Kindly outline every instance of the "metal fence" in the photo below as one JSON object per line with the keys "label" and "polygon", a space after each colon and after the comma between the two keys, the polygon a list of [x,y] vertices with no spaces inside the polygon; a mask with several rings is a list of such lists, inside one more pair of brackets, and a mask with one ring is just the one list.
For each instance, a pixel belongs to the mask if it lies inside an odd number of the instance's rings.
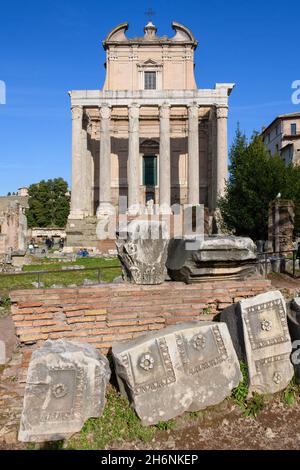
{"label": "metal fence", "polygon": [[296,279],[300,277],[300,264],[297,271],[297,262],[299,263],[300,260],[297,257],[297,250],[285,250],[287,251],[267,252],[258,253],[258,263],[263,264],[263,271],[266,278],[269,272],[279,272],[287,274],[291,276]]}
{"label": "metal fence", "polygon": [[[0,289],[1,287],[1,279],[5,277],[17,277],[36,276],[37,287],[41,287],[42,283],[42,279],[43,275],[50,274],[63,274],[67,275],[67,274],[76,272],[77,273],[84,273],[88,271],[93,271],[97,272],[97,282],[100,283],[104,280],[102,275],[104,270],[112,269],[121,271],[121,266],[102,266],[100,267],[84,267],[79,269],[77,268],[60,269],[46,270],[33,271],[19,272],[10,272],[0,273]],[[18,286],[13,286],[16,287]]]}

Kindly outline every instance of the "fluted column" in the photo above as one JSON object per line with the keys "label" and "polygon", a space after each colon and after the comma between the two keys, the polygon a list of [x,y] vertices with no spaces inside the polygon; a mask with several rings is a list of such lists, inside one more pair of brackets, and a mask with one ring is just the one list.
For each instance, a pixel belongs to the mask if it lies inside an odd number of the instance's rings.
{"label": "fluted column", "polygon": [[217,150],[216,181],[216,197],[225,195],[224,194],[227,177],[228,171],[228,156],[227,133],[227,125],[228,107],[217,107],[216,111],[217,125]]}
{"label": "fluted column", "polygon": [[82,106],[72,106],[71,110],[72,112],[72,177],[71,200],[71,208],[70,212],[69,219],[82,219],[84,215],[83,207],[82,192],[82,134],[83,114],[83,110]]}
{"label": "fluted column", "polygon": [[129,120],[129,125],[128,162],[128,167],[127,171],[128,177],[128,213],[136,213],[139,206],[139,193],[140,189],[139,172],[139,105],[135,104],[130,105],[128,110]]}
{"label": "fluted column", "polygon": [[160,136],[159,159],[159,204],[161,213],[171,213],[170,205],[171,207],[171,168],[170,145],[170,105],[166,103],[160,107]]}
{"label": "fluted column", "polygon": [[194,104],[189,106],[188,111],[188,203],[194,205],[199,204],[199,126],[198,109],[198,105]]}
{"label": "fluted column", "polygon": [[109,105],[103,104],[100,109],[100,162],[99,169],[100,167],[99,188],[99,206],[97,210],[97,214],[98,216],[110,214],[111,212],[111,148],[110,125],[110,119],[111,111]]}

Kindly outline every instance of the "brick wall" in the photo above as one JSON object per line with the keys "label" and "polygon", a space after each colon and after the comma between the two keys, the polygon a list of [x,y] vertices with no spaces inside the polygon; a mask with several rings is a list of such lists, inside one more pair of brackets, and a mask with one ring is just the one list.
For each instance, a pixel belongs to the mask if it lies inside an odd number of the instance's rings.
{"label": "brick wall", "polygon": [[29,359],[31,351],[42,344],[45,340],[63,338],[71,340],[87,342],[99,349],[104,353],[108,352],[113,342],[125,341],[175,323],[193,320],[211,320],[218,311],[241,299],[256,295],[271,289],[271,282],[264,279],[250,279],[244,282],[240,281],[220,281],[188,285],[176,282],[169,282],[156,286],[143,286],[124,284],[104,284],[92,287],[85,287],[58,289],[42,289],[13,291],[10,295],[12,303],[12,317],[16,328],[16,332],[22,347],[26,364]]}

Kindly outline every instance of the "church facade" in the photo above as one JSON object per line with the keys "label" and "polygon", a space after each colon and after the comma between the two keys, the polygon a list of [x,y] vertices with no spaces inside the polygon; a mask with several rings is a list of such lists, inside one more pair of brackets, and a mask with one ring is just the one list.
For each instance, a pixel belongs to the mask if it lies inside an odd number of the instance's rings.
{"label": "church facade", "polygon": [[130,38],[126,35],[128,23],[120,24],[109,33],[103,43],[106,54],[106,76],[103,90],[70,91],[72,118],[72,175],[71,208],[69,219],[69,231],[83,230],[84,222],[110,213],[111,204],[118,210],[121,196],[126,196],[128,213],[135,213],[152,201],[161,213],[170,213],[172,204],[204,204],[212,215],[216,207],[217,196],[223,193],[227,176],[227,128],[228,98],[234,86],[230,83],[217,83],[213,89],[198,89],[194,78],[194,52],[198,44],[190,29],[173,21],[174,37],[158,36],[156,27],[150,21],[145,27],[143,37]]}

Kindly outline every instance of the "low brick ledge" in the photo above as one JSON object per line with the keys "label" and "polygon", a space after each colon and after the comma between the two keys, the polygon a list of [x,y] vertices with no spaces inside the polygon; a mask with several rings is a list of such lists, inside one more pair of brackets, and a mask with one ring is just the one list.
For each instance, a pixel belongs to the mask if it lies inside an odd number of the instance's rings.
{"label": "low brick ledge", "polygon": [[261,278],[253,278],[246,281],[228,281],[208,282],[188,285],[176,282],[167,282],[162,285],[148,286],[125,284],[103,284],[96,286],[79,287],[75,288],[43,289],[17,290],[10,293],[12,304],[12,316],[23,352],[28,351],[25,355],[29,359],[32,350],[42,345],[45,340],[62,338],[82,342],[88,342],[105,354],[109,351],[113,342],[129,340],[175,323],[193,320],[212,320],[217,313],[226,307],[239,300],[253,296],[272,289],[271,281]]}

